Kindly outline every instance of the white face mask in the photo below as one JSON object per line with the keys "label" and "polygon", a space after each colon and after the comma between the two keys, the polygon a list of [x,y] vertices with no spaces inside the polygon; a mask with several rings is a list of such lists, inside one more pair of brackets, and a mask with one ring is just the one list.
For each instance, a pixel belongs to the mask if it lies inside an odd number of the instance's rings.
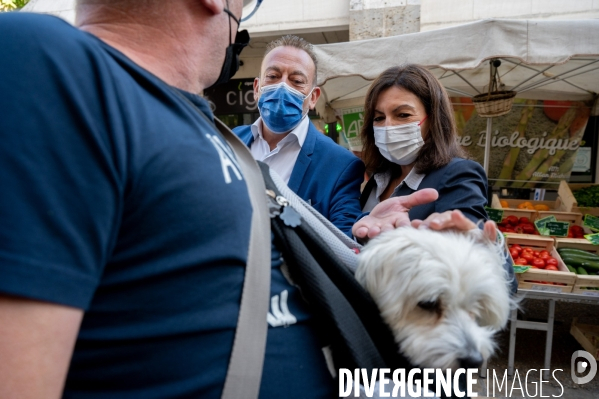
{"label": "white face mask", "polygon": [[382,127],[373,127],[374,132],[375,144],[383,156],[391,162],[401,165],[408,165],[412,163],[416,160],[420,149],[424,144],[421,133],[420,126],[424,119],[420,122],[415,122],[406,124]]}

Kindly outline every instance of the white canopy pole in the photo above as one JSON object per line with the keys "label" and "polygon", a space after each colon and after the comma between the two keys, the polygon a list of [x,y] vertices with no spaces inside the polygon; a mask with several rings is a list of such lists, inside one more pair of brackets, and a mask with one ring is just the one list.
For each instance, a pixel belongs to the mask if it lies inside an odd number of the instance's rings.
{"label": "white canopy pole", "polygon": [[492,139],[492,119],[493,118],[489,117],[485,119],[487,119],[486,132],[485,146],[484,159],[484,169],[487,175],[489,174],[489,166],[490,150],[491,146],[490,143]]}

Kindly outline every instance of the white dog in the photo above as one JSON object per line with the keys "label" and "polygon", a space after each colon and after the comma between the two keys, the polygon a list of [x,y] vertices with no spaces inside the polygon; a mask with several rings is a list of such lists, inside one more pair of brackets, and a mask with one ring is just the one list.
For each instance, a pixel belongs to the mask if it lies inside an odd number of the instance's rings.
{"label": "white dog", "polygon": [[369,242],[360,254],[356,278],[370,293],[377,304],[384,319],[391,328],[402,353],[416,366],[431,368],[478,368],[495,350],[493,335],[506,325],[513,302],[510,298],[507,274],[502,266],[505,260],[501,246],[483,238],[477,228],[474,233],[442,232],[405,227],[384,233]]}

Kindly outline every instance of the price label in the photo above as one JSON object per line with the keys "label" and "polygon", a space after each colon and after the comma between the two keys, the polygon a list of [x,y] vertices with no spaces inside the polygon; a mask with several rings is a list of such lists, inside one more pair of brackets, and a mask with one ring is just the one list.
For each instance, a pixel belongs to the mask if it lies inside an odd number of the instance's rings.
{"label": "price label", "polygon": [[533,284],[531,288],[531,290],[541,291],[545,292],[560,293],[562,292],[561,288],[554,286]]}
{"label": "price label", "polygon": [[545,229],[549,229],[549,234],[547,235],[562,237],[566,237],[568,234],[569,227],[570,223],[568,222],[561,222],[558,221],[554,222],[547,222],[545,225]]}
{"label": "price label", "polygon": [[552,222],[557,222],[557,218],[553,215],[551,215],[544,218],[536,220],[534,223],[537,229],[541,235],[547,235],[545,236],[551,235],[551,231],[547,228],[546,229],[546,224]]}
{"label": "price label", "polygon": [[594,231],[599,231],[599,218],[589,214],[586,214],[584,219],[583,226],[584,226],[588,227]]}
{"label": "price label", "polygon": [[490,220],[495,221],[496,223],[500,223],[503,219],[504,210],[500,209],[485,207],[485,209],[488,215]]}
{"label": "price label", "polygon": [[597,234],[592,234],[584,235],[584,236],[591,244],[595,245],[599,245],[599,233],[595,233]]}
{"label": "price label", "polygon": [[525,266],[513,265],[514,273],[518,273],[517,274],[526,272],[526,271],[532,267],[529,266]]}

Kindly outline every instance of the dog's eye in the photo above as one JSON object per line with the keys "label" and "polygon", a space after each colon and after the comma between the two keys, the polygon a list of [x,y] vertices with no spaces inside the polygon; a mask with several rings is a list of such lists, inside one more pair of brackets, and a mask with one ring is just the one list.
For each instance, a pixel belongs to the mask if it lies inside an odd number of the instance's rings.
{"label": "dog's eye", "polygon": [[418,303],[418,306],[422,309],[428,311],[433,311],[438,312],[440,309],[440,303],[437,299],[436,301],[422,301]]}

